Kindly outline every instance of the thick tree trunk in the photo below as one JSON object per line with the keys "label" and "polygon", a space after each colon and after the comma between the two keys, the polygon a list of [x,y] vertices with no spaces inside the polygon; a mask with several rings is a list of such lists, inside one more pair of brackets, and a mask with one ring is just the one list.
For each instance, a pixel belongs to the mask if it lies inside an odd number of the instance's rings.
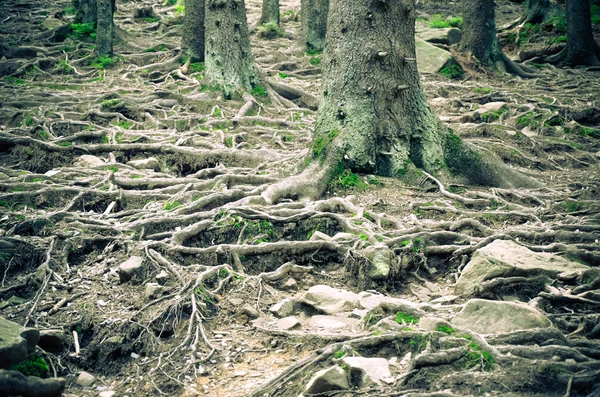
{"label": "thick tree trunk", "polygon": [[593,37],[591,21],[590,5],[588,0],[567,0],[566,4],[567,16],[567,43],[565,64],[572,66],[583,65],[600,65],[599,57],[600,53],[599,48]]}
{"label": "thick tree trunk", "polygon": [[463,34],[462,39],[459,45],[459,51],[464,53],[470,59],[472,58],[478,65],[487,68],[493,68],[503,72],[508,72],[524,77],[533,77],[532,70],[524,66],[517,65],[505,56],[502,51],[496,32],[495,15],[495,0],[463,0]]}
{"label": "thick tree trunk", "polygon": [[554,5],[548,0],[527,0],[526,11],[525,15],[523,18],[523,22],[536,24],[544,22],[554,8]]}
{"label": "thick tree trunk", "polygon": [[263,0],[261,17],[258,24],[262,24],[273,23],[279,26],[280,20],[280,9],[279,0]]}
{"label": "thick tree trunk", "polygon": [[96,24],[97,17],[97,13],[96,0],[75,0],[73,3],[76,10],[76,15],[74,19],[73,23],[79,24],[86,23],[92,23]]}
{"label": "thick tree trunk", "polygon": [[96,36],[95,53],[97,57],[112,56],[113,54],[113,33],[114,29],[113,14],[113,5],[112,0],[97,0],[97,23]]}
{"label": "thick tree trunk", "polygon": [[206,36],[205,60],[206,72],[205,78],[212,84],[219,87],[222,91],[225,99],[241,96],[242,92],[249,91],[258,86],[263,85],[262,78],[256,66],[251,53],[244,0],[206,0],[206,12],[205,16]]}
{"label": "thick tree trunk", "polygon": [[187,51],[187,55],[191,57],[193,61],[204,62],[205,52],[205,0],[185,0],[185,14],[183,30],[182,44],[182,48]]}
{"label": "thick tree trunk", "polygon": [[330,0],[301,0],[301,13],[302,37],[309,51],[321,51],[324,49],[326,41],[327,21],[329,9],[329,4]]}

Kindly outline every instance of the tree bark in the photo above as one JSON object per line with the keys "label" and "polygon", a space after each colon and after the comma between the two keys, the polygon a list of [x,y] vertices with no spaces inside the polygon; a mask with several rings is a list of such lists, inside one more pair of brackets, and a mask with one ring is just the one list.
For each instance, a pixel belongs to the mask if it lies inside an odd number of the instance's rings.
{"label": "tree bark", "polygon": [[75,0],[73,3],[76,10],[76,15],[74,19],[73,23],[79,24],[86,23],[92,23],[96,24],[97,16],[96,0]]}
{"label": "tree bark", "polygon": [[279,26],[280,20],[280,4],[279,0],[263,0],[261,17],[258,24],[262,24],[273,23]]}
{"label": "tree bark", "polygon": [[112,0],[97,0],[97,21],[96,36],[95,53],[97,57],[113,56],[113,34],[114,30],[113,13],[113,4]]}
{"label": "tree bark", "polygon": [[567,0],[566,4],[567,16],[567,38],[566,57],[565,64],[570,66],[585,65],[600,65],[600,52],[598,44],[595,42],[592,30],[590,6],[589,0]]}
{"label": "tree bark", "polygon": [[329,9],[329,0],[301,0],[301,14],[302,36],[307,48],[307,50],[320,52],[324,49],[326,41],[327,21]]}
{"label": "tree bark", "polygon": [[538,24],[544,22],[554,8],[554,5],[548,0],[527,0],[525,17],[524,16],[522,21],[526,23]]}
{"label": "tree bark", "polygon": [[495,13],[495,0],[463,0],[463,34],[462,39],[459,45],[459,51],[464,53],[469,59],[473,58],[478,65],[487,68],[492,68],[504,72],[509,72],[524,77],[534,77],[533,70],[524,66],[517,65],[505,56],[502,51],[496,32]]}
{"label": "tree bark", "polygon": [[206,71],[205,78],[212,84],[219,87],[222,91],[225,99],[230,99],[236,97],[241,97],[242,92],[264,85],[251,53],[244,0],[206,0],[206,12],[205,16],[206,36],[205,61]]}
{"label": "tree bark", "polygon": [[205,0],[185,0],[185,14],[183,30],[182,47],[192,59],[194,61],[203,62],[205,57]]}

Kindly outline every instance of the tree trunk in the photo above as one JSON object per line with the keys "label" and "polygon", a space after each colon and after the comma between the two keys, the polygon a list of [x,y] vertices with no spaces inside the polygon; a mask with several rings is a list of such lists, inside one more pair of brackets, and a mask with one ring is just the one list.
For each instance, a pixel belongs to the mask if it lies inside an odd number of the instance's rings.
{"label": "tree trunk", "polygon": [[96,24],[97,16],[96,0],[74,0],[73,4],[76,10],[76,15],[74,19],[73,23],[79,24],[86,23],[91,23]]}
{"label": "tree trunk", "polygon": [[262,79],[251,53],[244,0],[206,0],[206,11],[205,18],[206,36],[205,61],[206,71],[205,78],[212,84],[219,87],[222,91],[225,99],[230,99],[236,97],[241,97],[242,92],[249,91],[263,84]]}
{"label": "tree trunk", "polygon": [[113,33],[114,29],[113,14],[113,4],[112,0],[97,0],[97,21],[96,36],[95,53],[97,57],[113,56]]}
{"label": "tree trunk", "polygon": [[496,32],[495,15],[495,0],[463,0],[463,34],[462,39],[459,45],[459,51],[464,53],[468,59],[472,59],[480,66],[487,68],[493,68],[503,72],[508,72],[524,77],[534,77],[532,69],[514,63],[503,54]]}
{"label": "tree trunk", "polygon": [[203,62],[205,55],[205,0],[185,0],[185,14],[183,30],[182,47],[192,59],[194,61]]}
{"label": "tree trunk", "polygon": [[527,23],[538,24],[544,22],[554,8],[554,5],[548,0],[527,0],[526,11],[525,15],[521,21]]}
{"label": "tree trunk", "polygon": [[302,36],[309,51],[316,51],[320,52],[324,49],[326,40],[327,22],[329,7],[329,0],[301,0],[301,14]]}
{"label": "tree trunk", "polygon": [[280,20],[280,11],[279,0],[263,0],[261,17],[258,24],[262,24],[273,23],[279,26]]}
{"label": "tree trunk", "polygon": [[591,19],[590,5],[588,0],[567,0],[566,4],[567,16],[567,38],[566,57],[565,64],[570,66],[583,65],[600,65],[600,53],[598,45],[594,39],[592,30]]}

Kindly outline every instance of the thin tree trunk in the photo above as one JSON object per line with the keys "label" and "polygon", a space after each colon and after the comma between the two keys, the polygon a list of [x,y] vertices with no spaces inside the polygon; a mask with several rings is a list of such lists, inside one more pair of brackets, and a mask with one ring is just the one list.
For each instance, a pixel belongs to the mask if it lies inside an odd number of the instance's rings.
{"label": "thin tree trunk", "polygon": [[549,15],[551,11],[555,8],[553,4],[548,0],[527,0],[525,17],[524,16],[522,21],[528,23],[537,24],[545,21]]}
{"label": "thin tree trunk", "polygon": [[73,22],[77,24],[90,23],[96,24],[97,17],[97,13],[96,0],[74,0],[74,6],[76,10],[76,15]]}
{"label": "thin tree trunk", "polygon": [[113,4],[112,0],[97,0],[97,23],[96,36],[95,53],[97,57],[113,56],[113,33],[114,29],[113,14]]}
{"label": "thin tree trunk", "polygon": [[183,30],[182,47],[194,61],[203,62],[205,55],[205,0],[185,0],[185,14]]}
{"label": "thin tree trunk", "polygon": [[301,11],[302,37],[306,45],[307,50],[320,52],[324,49],[326,41],[327,22],[329,7],[329,0],[301,0]]}
{"label": "thin tree trunk", "polygon": [[280,4],[279,0],[263,0],[261,17],[258,24],[262,24],[273,23],[279,26],[280,20]]}
{"label": "thin tree trunk", "polygon": [[249,91],[264,84],[252,56],[251,52],[244,0],[206,0],[205,18],[206,34],[205,60],[206,72],[205,77],[209,82],[222,90],[225,100],[237,97],[241,98],[241,94],[245,91]]}
{"label": "thin tree trunk", "polygon": [[588,0],[567,0],[566,6],[567,12],[567,36],[566,59],[565,63],[570,66],[583,65],[600,65],[599,57],[600,52],[597,44],[594,39],[592,30],[591,19],[590,5]]}

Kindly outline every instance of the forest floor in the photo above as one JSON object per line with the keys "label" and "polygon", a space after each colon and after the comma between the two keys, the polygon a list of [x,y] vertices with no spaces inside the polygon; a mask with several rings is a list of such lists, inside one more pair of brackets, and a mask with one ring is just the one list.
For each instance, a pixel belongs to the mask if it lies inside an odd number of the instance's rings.
{"label": "forest floor", "polygon": [[[90,65],[93,43],[86,31],[71,32],[59,41],[47,33],[69,22],[66,0],[53,2],[1,0],[1,42],[0,123],[0,311],[6,319],[39,329],[62,329],[66,346],[60,352],[39,351],[51,365],[51,375],[67,378],[65,395],[94,396],[114,390],[116,396],[298,396],[316,372],[351,356],[384,358],[390,364],[391,376],[355,389],[321,395],[434,396],[600,396],[600,242],[600,81],[597,69],[561,69],[539,64],[539,77],[527,80],[477,71],[454,80],[438,75],[422,75],[422,84],[434,110],[465,142],[489,153],[541,183],[536,189],[489,188],[454,184],[443,186],[425,175],[420,186],[406,186],[396,179],[348,173],[333,182],[322,200],[307,202],[284,200],[269,207],[257,199],[268,187],[301,169],[311,144],[316,112],[310,101],[278,102],[257,91],[249,114],[237,116],[245,101],[221,101],[219,93],[201,84],[202,66],[193,64],[184,76],[179,53],[182,17],[176,7],[150,1],[120,2],[115,17],[121,41],[115,46],[118,62],[110,67]],[[253,55],[269,80],[287,84],[319,97],[320,55],[305,55],[298,45],[300,1],[281,1],[284,36],[270,40],[252,34]],[[486,280],[468,294],[457,293],[456,284],[475,251],[501,239],[528,249],[525,261],[545,259],[565,264],[565,272],[545,271],[515,272]],[[518,301],[550,318],[552,326],[501,332],[482,332],[453,320],[474,298],[499,302]],[[365,274],[370,247],[393,253],[389,278],[373,282]],[[500,1],[499,24],[516,19],[522,6]],[[153,5],[157,18],[132,19],[132,8]],[[258,21],[261,1],[247,2],[250,27]],[[322,301],[316,302],[315,285],[341,289]],[[94,386],[82,387],[76,380],[82,370],[95,375]],[[510,311],[496,323],[519,323],[519,314]],[[437,5],[430,1],[420,15],[430,15]],[[504,42],[520,37],[504,32]]]}

